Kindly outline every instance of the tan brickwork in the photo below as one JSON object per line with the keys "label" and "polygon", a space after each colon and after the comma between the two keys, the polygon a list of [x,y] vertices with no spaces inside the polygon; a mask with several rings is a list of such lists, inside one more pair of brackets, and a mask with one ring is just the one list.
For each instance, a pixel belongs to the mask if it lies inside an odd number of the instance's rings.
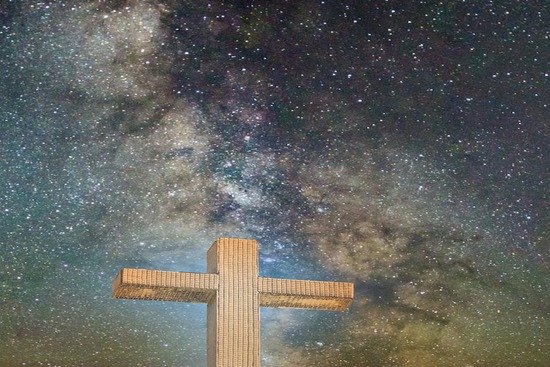
{"label": "tan brickwork", "polygon": [[242,366],[259,367],[259,306],[258,283],[258,251],[256,241],[252,240],[229,238],[219,238],[208,251],[208,269],[216,268],[220,280],[217,293],[216,302],[209,304],[208,321],[208,335],[213,339],[208,341],[209,351],[216,356],[209,363],[208,367],[229,366],[235,367]]}
{"label": "tan brickwork", "polygon": [[215,297],[218,286],[218,276],[215,274],[210,274],[179,272],[124,268],[120,270],[113,283],[113,296],[116,298],[158,300],[164,300],[186,302],[195,302],[206,303]]}
{"label": "tan brickwork", "polygon": [[346,310],[353,299],[353,284],[349,283],[322,281],[298,280],[287,279],[265,278],[260,277],[258,287],[260,294],[260,306],[269,307],[281,307],[304,308],[332,310]]}

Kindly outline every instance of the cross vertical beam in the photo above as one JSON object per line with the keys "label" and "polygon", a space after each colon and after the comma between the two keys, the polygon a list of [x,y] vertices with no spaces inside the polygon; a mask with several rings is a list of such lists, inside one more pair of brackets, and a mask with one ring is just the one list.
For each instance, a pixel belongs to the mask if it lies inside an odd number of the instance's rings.
{"label": "cross vertical beam", "polygon": [[233,366],[240,366],[259,367],[260,356],[259,333],[258,255],[257,242],[253,240],[230,238],[220,238],[210,248],[207,255],[208,273],[218,274],[219,280],[217,295],[208,305],[207,321],[208,325],[207,338],[208,367]]}

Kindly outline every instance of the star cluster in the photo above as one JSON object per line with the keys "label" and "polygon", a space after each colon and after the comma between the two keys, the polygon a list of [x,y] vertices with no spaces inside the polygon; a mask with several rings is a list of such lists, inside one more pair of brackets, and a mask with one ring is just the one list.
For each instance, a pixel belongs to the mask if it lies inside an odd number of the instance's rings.
{"label": "star cluster", "polygon": [[210,1],[146,1],[0,2],[0,188],[0,366],[205,366],[206,312],[205,305],[112,300],[109,284],[119,268],[127,266],[179,271],[206,272],[205,251],[217,236],[256,238],[260,242],[260,269],[262,276],[355,281],[356,299],[347,313],[262,308],[262,366],[546,366],[550,358],[548,308],[548,98],[547,5],[538,1]]}

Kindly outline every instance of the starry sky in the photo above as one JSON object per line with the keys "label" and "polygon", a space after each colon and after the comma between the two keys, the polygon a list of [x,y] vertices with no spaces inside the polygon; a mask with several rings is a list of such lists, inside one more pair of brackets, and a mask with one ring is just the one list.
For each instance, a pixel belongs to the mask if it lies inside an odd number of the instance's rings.
{"label": "starry sky", "polygon": [[260,242],[260,274],[266,276],[355,282],[356,299],[345,313],[262,308],[262,366],[366,367],[371,366],[547,366],[550,360],[549,210],[548,39],[548,4],[544,1],[391,1],[46,1],[0,0],[0,366],[206,366],[206,304],[112,300],[110,283],[120,267],[206,272],[206,249],[220,236],[254,238]]}

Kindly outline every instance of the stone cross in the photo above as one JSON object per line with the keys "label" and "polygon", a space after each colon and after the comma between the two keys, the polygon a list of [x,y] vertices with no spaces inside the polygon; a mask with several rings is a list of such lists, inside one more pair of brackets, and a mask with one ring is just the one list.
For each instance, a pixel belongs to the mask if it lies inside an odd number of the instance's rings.
{"label": "stone cross", "polygon": [[353,300],[354,288],[353,283],[284,279],[260,277],[258,267],[258,246],[256,240],[231,238],[218,238],[207,252],[207,273],[192,273],[122,268],[113,282],[113,296],[116,298],[207,303],[207,367],[260,367],[260,326],[259,307],[287,307],[332,310],[345,310]]}

